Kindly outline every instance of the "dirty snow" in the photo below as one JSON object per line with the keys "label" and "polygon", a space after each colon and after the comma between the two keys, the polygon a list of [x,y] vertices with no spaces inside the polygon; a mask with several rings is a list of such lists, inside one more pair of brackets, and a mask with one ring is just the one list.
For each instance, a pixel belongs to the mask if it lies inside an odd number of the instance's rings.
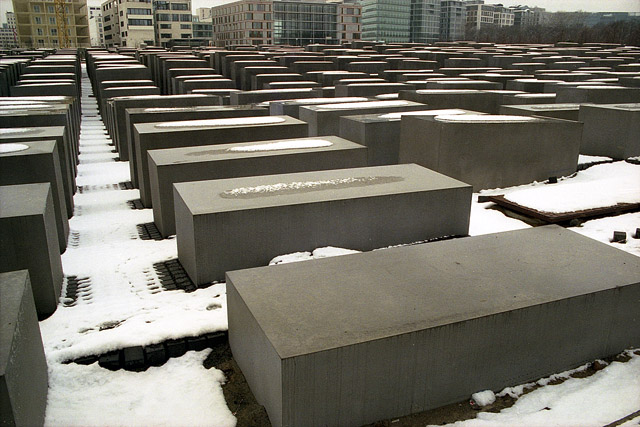
{"label": "dirty snow", "polygon": [[493,404],[496,400],[496,397],[493,391],[489,390],[478,392],[472,394],[471,398],[478,406],[482,407]]}
{"label": "dirty snow", "polygon": [[233,152],[252,152],[271,151],[315,148],[328,147],[333,145],[330,141],[319,139],[308,139],[306,140],[287,140],[261,144],[257,144],[238,146],[229,148],[228,151]]}

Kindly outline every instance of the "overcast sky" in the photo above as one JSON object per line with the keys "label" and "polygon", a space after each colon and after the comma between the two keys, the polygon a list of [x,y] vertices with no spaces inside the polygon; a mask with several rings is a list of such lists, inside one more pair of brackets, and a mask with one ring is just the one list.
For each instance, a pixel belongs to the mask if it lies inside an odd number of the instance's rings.
{"label": "overcast sky", "polygon": [[[511,6],[521,4],[542,7],[552,12],[561,11],[576,11],[580,10],[588,12],[640,12],[640,0],[506,0],[498,1],[485,0],[487,4],[501,3],[506,6]],[[210,7],[227,0],[192,0],[192,6],[194,13],[197,8],[204,7]],[[5,12],[12,10],[11,0],[0,0],[1,22],[6,22]],[[105,0],[88,0],[88,4],[92,6],[98,6]]]}

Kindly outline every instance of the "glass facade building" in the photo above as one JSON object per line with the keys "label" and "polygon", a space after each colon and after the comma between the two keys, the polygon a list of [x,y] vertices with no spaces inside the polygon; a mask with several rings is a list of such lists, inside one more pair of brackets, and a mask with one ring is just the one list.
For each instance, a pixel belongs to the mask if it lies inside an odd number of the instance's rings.
{"label": "glass facade building", "polygon": [[411,0],[410,41],[417,43],[433,43],[438,41],[440,36],[440,16],[441,12],[440,5],[440,0]]}
{"label": "glass facade building", "polygon": [[464,1],[458,0],[441,0],[440,39],[442,41],[452,41],[461,40],[465,38],[466,15],[466,6]]}
{"label": "glass facade building", "polygon": [[274,1],[273,6],[274,17],[273,26],[273,38],[275,44],[285,44],[297,46],[319,43],[330,44],[339,42],[336,36],[336,30],[338,22],[338,5],[334,3],[314,3],[304,2]]}
{"label": "glass facade building", "polygon": [[382,41],[389,43],[405,43],[410,41],[411,0],[362,0],[362,37],[365,40]]}

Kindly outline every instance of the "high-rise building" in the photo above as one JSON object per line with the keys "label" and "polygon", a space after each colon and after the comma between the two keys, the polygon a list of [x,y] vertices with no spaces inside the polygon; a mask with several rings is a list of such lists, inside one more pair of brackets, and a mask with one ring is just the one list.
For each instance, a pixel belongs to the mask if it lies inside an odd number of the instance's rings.
{"label": "high-rise building", "polygon": [[153,0],[153,4],[155,12],[155,38],[158,45],[165,45],[170,39],[188,39],[193,37],[191,4],[191,0]]}
{"label": "high-rise building", "polygon": [[214,42],[220,46],[235,44],[283,44],[301,46],[315,43],[336,44],[359,39],[361,30],[360,24],[361,10],[359,4],[348,2],[330,2],[323,0],[306,0],[302,1],[292,0],[240,0],[212,8]]}
{"label": "high-rise building", "polygon": [[102,12],[101,7],[93,6],[89,6],[89,29],[91,46],[95,47],[104,46],[104,34],[102,16]]}
{"label": "high-rise building", "polygon": [[103,25],[104,33],[104,43],[106,47],[116,46],[139,47],[142,43],[154,45],[154,33],[153,18],[151,0],[108,0],[102,4]]}
{"label": "high-rise building", "polygon": [[0,28],[0,47],[7,48],[18,47],[18,39],[16,29],[16,25],[15,14],[12,12],[6,12],[6,16],[7,22],[2,24]]}
{"label": "high-rise building", "polygon": [[[62,46],[68,41],[68,47],[90,47],[87,5],[86,0],[65,0],[64,4],[63,13],[56,13],[56,8],[53,1],[37,0],[12,0],[15,15],[18,43],[19,47],[52,47],[56,48]],[[66,35],[58,32],[66,30]],[[58,21],[62,16],[63,22]]]}
{"label": "high-rise building", "polygon": [[440,32],[440,0],[411,0],[410,41],[417,43],[433,43],[439,40]]}
{"label": "high-rise building", "polygon": [[464,39],[466,22],[466,9],[465,2],[461,0],[442,0],[441,3],[440,28],[440,41],[454,41]]}
{"label": "high-rise building", "polygon": [[410,41],[411,10],[412,10],[411,0],[362,0],[362,40],[381,41],[389,43],[405,43]]}

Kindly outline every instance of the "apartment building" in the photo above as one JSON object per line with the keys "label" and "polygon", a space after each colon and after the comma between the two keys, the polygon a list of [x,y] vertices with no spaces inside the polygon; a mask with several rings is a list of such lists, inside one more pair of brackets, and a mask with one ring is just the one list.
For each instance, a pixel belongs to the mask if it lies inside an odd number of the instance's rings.
{"label": "apartment building", "polygon": [[101,5],[103,18],[104,44],[107,47],[117,46],[138,47],[143,43],[149,45],[153,45],[155,38],[153,14],[151,0],[108,0]]}
{"label": "apartment building", "polygon": [[6,12],[6,16],[7,22],[2,24],[0,28],[0,47],[5,48],[12,48],[18,46],[18,39],[15,24],[15,14],[12,12]]}
{"label": "apartment building", "polygon": [[514,15],[514,25],[519,26],[540,25],[546,23],[550,15],[544,8],[523,6],[516,6],[510,8]]}
{"label": "apartment building", "polygon": [[155,13],[155,38],[158,45],[166,45],[169,40],[174,39],[188,39],[193,37],[193,33],[191,4],[191,0],[153,0],[153,6]]}
{"label": "apartment building", "polygon": [[212,40],[213,34],[212,25],[211,20],[207,21],[201,21],[198,15],[193,15],[192,25],[193,37],[195,39],[205,39]]}
{"label": "apartment building", "polygon": [[12,0],[15,17],[18,43],[19,47],[35,48],[42,47],[55,48],[67,45],[69,47],[90,47],[90,41],[87,5],[86,0],[65,0],[63,9],[57,11],[53,1],[37,0]]}
{"label": "apartment building", "polygon": [[102,11],[101,7],[95,6],[89,6],[89,24],[90,42],[92,47],[104,46],[104,35],[102,15]]}
{"label": "apartment building", "polygon": [[440,29],[440,41],[452,41],[461,40],[465,38],[466,15],[466,9],[465,2],[461,0],[441,0]]}
{"label": "apartment building", "polygon": [[346,2],[329,2],[322,0],[288,1],[241,0],[212,8],[214,41],[217,46],[224,46],[234,44],[282,44],[300,46],[315,43],[337,44],[348,41],[359,39],[361,31],[360,20],[361,9],[359,4]]}

